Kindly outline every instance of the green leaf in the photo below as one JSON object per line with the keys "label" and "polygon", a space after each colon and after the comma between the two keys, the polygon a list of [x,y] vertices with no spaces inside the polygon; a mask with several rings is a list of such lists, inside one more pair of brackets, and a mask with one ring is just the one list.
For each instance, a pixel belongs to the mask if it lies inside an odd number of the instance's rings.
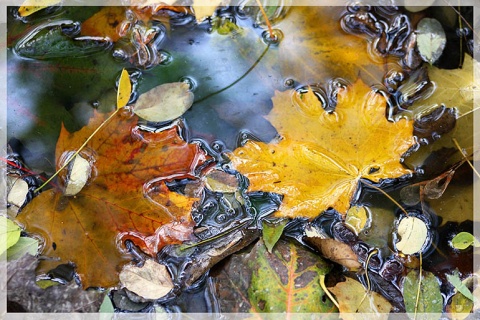
{"label": "green leaf", "polygon": [[279,241],[272,253],[268,253],[262,240],[260,240],[253,251],[255,259],[251,265],[253,271],[250,286],[248,292],[248,297],[252,307],[251,311],[280,313],[287,312],[297,313],[302,312],[333,312],[336,308],[326,296],[320,285],[320,280],[319,276],[327,274],[330,268],[326,262],[316,255],[297,246],[292,242]]}
{"label": "green leaf", "polygon": [[441,56],[446,44],[446,36],[442,26],[438,20],[430,18],[424,18],[418,23],[416,32],[417,34],[417,46],[421,57],[425,61],[432,64]]}
{"label": "green leaf", "polygon": [[419,274],[417,270],[411,270],[404,279],[403,286],[403,293],[406,310],[409,313],[442,313],[443,309],[443,298],[440,289],[439,281],[437,279],[432,273],[425,271],[422,272],[422,277],[420,287],[420,296],[418,300],[418,308],[416,311],[415,308],[419,283]]}
{"label": "green leaf", "polygon": [[6,242],[6,246],[0,247],[0,255],[17,243],[20,237],[21,228],[12,221],[6,217],[0,215],[0,243],[5,244]]}
{"label": "green leaf", "polygon": [[15,245],[11,247],[7,250],[7,258],[9,261],[18,259],[27,253],[33,256],[37,255],[39,243],[38,240],[28,237],[20,237]]}
{"label": "green leaf", "polygon": [[269,253],[272,253],[273,248],[277,242],[280,238],[286,225],[288,221],[287,219],[281,219],[283,220],[272,222],[268,222],[270,221],[263,220],[262,224],[263,226],[263,232],[262,234],[265,245]]}
{"label": "green leaf", "polygon": [[452,246],[456,249],[461,250],[467,249],[470,246],[478,247],[480,246],[480,242],[470,233],[466,232],[459,232],[451,241]]}
{"label": "green leaf", "polygon": [[99,310],[99,313],[114,313],[114,307],[112,302],[108,294],[106,294],[102,303]]}
{"label": "green leaf", "polygon": [[474,298],[473,294],[461,280],[458,273],[458,270],[454,270],[453,274],[446,274],[447,280],[454,286],[456,290],[472,301],[475,301]]}

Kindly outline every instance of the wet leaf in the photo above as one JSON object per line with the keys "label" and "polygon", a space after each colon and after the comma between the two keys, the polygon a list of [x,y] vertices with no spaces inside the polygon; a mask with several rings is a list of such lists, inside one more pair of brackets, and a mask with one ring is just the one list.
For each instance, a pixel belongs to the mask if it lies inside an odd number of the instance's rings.
{"label": "wet leaf", "polygon": [[279,221],[269,222],[265,220],[262,221],[262,225],[263,229],[262,233],[262,237],[268,252],[271,253],[275,245],[280,238],[286,225],[288,221],[287,219],[283,219]]}
{"label": "wet leaf", "polygon": [[193,1],[193,8],[197,22],[201,22],[207,18],[213,16],[217,8],[221,5],[226,5],[231,1],[221,0],[216,0],[208,1],[208,5],[207,6],[205,1],[200,1],[196,0],[198,1]]}
{"label": "wet leaf", "polygon": [[320,251],[321,255],[325,258],[335,262],[345,267],[350,270],[359,270],[363,265],[359,262],[359,258],[351,248],[350,246],[340,241],[332,239],[324,239],[317,237],[308,237],[305,241]]}
{"label": "wet leaf", "polygon": [[367,208],[363,206],[354,206],[349,209],[348,210],[345,219],[345,224],[349,226],[357,235],[366,227],[370,219],[370,214]]}
{"label": "wet leaf", "polygon": [[[401,165],[402,155],[416,143],[413,137],[413,123],[405,119],[395,122],[389,122],[385,117],[385,99],[359,80],[338,94],[338,104],[334,113],[328,113],[321,108],[320,102],[316,102],[316,109],[305,102],[305,109],[302,103],[294,104],[291,97],[299,94],[292,91],[276,92],[273,101],[274,107],[267,117],[282,136],[281,141],[269,144],[253,141],[249,141],[229,155],[234,167],[249,178],[251,184],[248,190],[259,190],[278,193],[284,195],[284,201],[276,216],[295,217],[300,216],[313,218],[330,206],[344,215],[348,209],[362,177],[378,183],[381,179],[401,177],[412,172]],[[302,101],[302,96],[296,97]]]}
{"label": "wet leaf", "polygon": [[20,237],[16,244],[8,249],[7,250],[7,260],[15,260],[20,258],[26,254],[28,253],[30,255],[34,256],[38,253],[39,245],[39,241],[35,239],[28,237]]}
{"label": "wet leaf", "polygon": [[438,60],[438,59],[442,54],[446,44],[446,36],[442,26],[438,20],[431,18],[424,18],[418,23],[416,32],[417,36],[417,47],[421,56],[423,60],[431,64]]}
{"label": "wet leaf", "polygon": [[22,207],[25,202],[29,189],[27,182],[26,182],[18,176],[8,175],[7,178],[7,188],[8,192],[7,199],[7,203],[16,207],[17,211],[21,206]]}
{"label": "wet leaf", "polygon": [[1,243],[7,245],[3,245],[0,248],[0,256],[8,249],[15,245],[19,241],[21,230],[19,226],[5,216],[0,216],[0,231],[1,231],[0,235]]}
{"label": "wet leaf", "polygon": [[82,190],[85,185],[90,177],[91,171],[91,166],[88,160],[84,159],[81,155],[76,155],[75,157],[69,165],[68,176],[66,180],[66,187],[64,193],[65,196],[73,196]]}
{"label": "wet leaf", "polygon": [[424,114],[418,114],[414,124],[414,135],[418,138],[421,143],[427,144],[432,143],[446,133],[450,132],[455,127],[457,114],[455,108],[447,108],[443,105],[442,105],[432,110],[428,110],[428,112]]}
{"label": "wet leaf", "polygon": [[134,112],[140,117],[146,120],[155,122],[168,121],[175,119],[181,116],[184,112],[190,108],[193,102],[193,93],[189,89],[189,85],[182,82],[177,82],[175,83],[169,83],[160,85],[140,95],[134,106]]}
{"label": "wet leaf", "polygon": [[367,293],[363,285],[359,282],[353,279],[347,277],[345,282],[339,282],[333,287],[329,289],[335,296],[339,304],[339,309],[342,319],[356,319],[355,313],[369,313],[375,315],[383,313],[389,313],[392,308],[391,303],[378,293],[372,291]]}
{"label": "wet leaf", "polygon": [[18,10],[19,15],[23,17],[24,17],[28,16],[49,6],[57,5],[58,4],[62,2],[58,0],[25,0],[22,4]]}
{"label": "wet leaf", "polygon": [[470,246],[480,247],[480,241],[478,241],[475,237],[475,236],[468,232],[460,232],[451,240],[451,244],[455,249],[462,250],[466,249]]}
{"label": "wet leaf", "polygon": [[126,19],[125,12],[126,8],[122,6],[109,6],[107,7],[102,7],[99,11],[89,18],[82,23],[81,30],[81,34],[85,36],[104,37],[108,37],[114,42],[118,41],[121,38],[120,29],[122,21]]}
{"label": "wet leaf", "polygon": [[[138,118],[134,116],[127,118],[119,114],[103,127],[88,144],[85,150],[95,150],[94,159],[95,175],[86,187],[74,197],[65,197],[60,191],[52,190],[44,191],[30,202],[18,217],[30,233],[37,233],[44,237],[46,242],[43,254],[48,256],[59,257],[64,261],[74,261],[84,286],[109,286],[117,284],[117,267],[126,261],[125,256],[120,253],[116,243],[121,235],[152,235],[161,227],[173,221],[187,225],[191,224],[189,212],[195,199],[186,197],[169,190],[162,179],[183,178],[195,178],[195,169],[206,161],[207,157],[197,144],[188,144],[179,136],[177,126],[158,133],[141,132],[136,127]],[[95,113],[88,126],[72,134],[63,128],[57,144],[56,156],[59,160],[63,154],[76,150],[109,115]],[[52,267],[53,261],[41,261],[40,270],[44,272]],[[159,239],[158,243],[165,243],[164,239]],[[168,239],[169,243],[178,239]],[[188,235],[181,234],[182,239]]]}
{"label": "wet leaf", "polygon": [[119,82],[117,94],[117,108],[122,108],[127,105],[130,99],[130,96],[132,91],[132,87],[128,72],[124,69],[123,69],[120,77]]}
{"label": "wet leaf", "polygon": [[106,294],[102,303],[100,307],[98,312],[101,313],[114,313],[114,307],[112,302],[108,294]]}
{"label": "wet leaf", "polygon": [[400,251],[405,254],[414,254],[422,250],[424,246],[428,236],[428,230],[426,225],[421,219],[414,217],[405,217],[401,219],[397,228],[397,234],[401,238],[399,242],[395,243],[395,247]]}
{"label": "wet leaf", "polygon": [[419,274],[417,270],[411,270],[404,279],[403,286],[403,294],[407,313],[442,313],[443,309],[443,298],[440,289],[439,283],[437,279],[432,273],[425,271],[422,272],[422,277],[420,287],[420,296],[418,300],[418,308],[416,311],[415,308],[417,297],[417,292],[419,284]]}
{"label": "wet leaf", "polygon": [[74,283],[52,286],[45,289],[40,288],[36,283],[35,269],[39,262],[37,258],[27,254],[20,259],[12,261],[7,264],[7,301],[17,303],[23,307],[26,312],[35,313],[46,313],[53,312],[57,313],[88,312],[97,312],[105,293],[98,290],[90,290],[86,291]]}
{"label": "wet leaf", "polygon": [[122,284],[125,288],[146,299],[151,300],[155,300],[164,296],[174,288],[173,283],[170,275],[166,267],[152,260],[148,259],[141,268],[133,265],[126,265],[120,273],[119,277]]}
{"label": "wet leaf", "polygon": [[474,306],[474,303],[469,299],[459,292],[451,298],[451,304],[446,306],[446,310],[449,315],[452,319],[458,320],[462,320],[470,317]]}
{"label": "wet leaf", "polygon": [[328,313],[335,312],[336,308],[323,291],[320,285],[320,275],[326,275],[331,268],[320,257],[291,242],[279,240],[272,253],[268,253],[264,243],[260,239],[250,251],[234,254],[221,269],[215,271],[214,281],[221,312],[240,312],[263,313],[267,312],[280,313],[289,312],[293,313],[308,312]]}
{"label": "wet leaf", "polygon": [[452,274],[446,274],[447,279],[455,288],[455,289],[467,298],[473,302],[475,301],[473,294],[462,281],[459,276],[458,270],[454,270]]}
{"label": "wet leaf", "polygon": [[205,186],[212,191],[217,192],[228,193],[232,193],[238,190],[239,186],[239,182],[235,176],[225,172],[221,170],[213,169],[205,174],[204,181],[205,179]]}

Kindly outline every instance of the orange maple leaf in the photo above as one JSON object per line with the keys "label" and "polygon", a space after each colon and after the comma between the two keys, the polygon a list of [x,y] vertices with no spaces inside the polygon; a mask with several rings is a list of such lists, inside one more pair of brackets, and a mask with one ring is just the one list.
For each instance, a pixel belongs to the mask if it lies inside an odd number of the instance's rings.
{"label": "orange maple leaf", "polygon": [[250,141],[229,155],[234,167],[250,180],[249,191],[265,191],[283,194],[284,200],[276,216],[295,217],[299,216],[313,218],[330,207],[345,214],[362,177],[378,183],[381,179],[396,178],[412,172],[401,165],[402,155],[416,143],[413,133],[413,122],[405,119],[394,122],[388,121],[385,116],[386,101],[382,95],[375,93],[359,79],[358,81],[338,94],[338,103],[334,113],[325,112],[320,102],[311,91],[303,95],[293,91],[277,92],[273,98],[273,109],[267,117],[283,137],[278,143],[267,143]]}
{"label": "orange maple leaf", "polygon": [[[193,223],[190,216],[190,209],[195,200],[167,190],[165,180],[189,178],[196,178],[195,171],[209,158],[197,144],[188,144],[180,137],[177,126],[158,133],[141,132],[137,127],[137,116],[127,116],[119,114],[103,127],[91,140],[80,154],[85,157],[89,156],[94,169],[90,180],[80,193],[72,197],[67,197],[59,190],[49,190],[42,193],[30,202],[18,217],[19,221],[25,225],[28,232],[38,234],[45,238],[45,245],[43,255],[60,258],[64,262],[70,261],[75,263],[84,287],[97,286],[109,287],[118,283],[117,273],[124,262],[128,261],[128,256],[119,251],[117,242],[123,238],[141,239],[142,235],[146,238],[155,234],[162,239],[150,240],[142,246],[154,251],[151,243],[157,243],[157,248],[167,242],[176,243],[191,239]],[[67,152],[74,152],[109,115],[96,113],[87,126],[72,134],[63,127],[56,148],[57,168]],[[53,264],[45,261],[40,264],[41,271],[48,271]],[[173,226],[180,232],[167,232],[161,229]],[[144,185],[153,179],[154,182],[149,190],[145,190]]]}

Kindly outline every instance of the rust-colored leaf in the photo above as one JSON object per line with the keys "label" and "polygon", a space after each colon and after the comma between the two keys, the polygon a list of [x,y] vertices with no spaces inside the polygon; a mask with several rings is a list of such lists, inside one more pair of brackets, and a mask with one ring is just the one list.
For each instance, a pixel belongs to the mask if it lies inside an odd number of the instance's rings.
{"label": "rust-colored leaf", "polygon": [[[141,234],[145,236],[157,234],[161,239],[157,239],[157,244],[181,242],[191,233],[190,209],[195,200],[170,191],[164,183],[164,179],[185,178],[195,178],[195,169],[207,160],[206,154],[195,144],[187,144],[180,136],[176,127],[157,133],[140,132],[136,126],[138,117],[118,114],[95,135],[82,152],[88,156],[93,166],[94,173],[85,187],[75,197],[68,197],[58,190],[48,190],[36,197],[18,217],[29,232],[42,235],[46,239],[44,255],[59,258],[63,261],[73,261],[76,265],[84,287],[95,286],[111,286],[118,282],[117,272],[126,258],[118,249],[116,243],[123,236],[142,240]],[[57,166],[65,154],[76,150],[109,115],[95,113],[88,126],[73,134],[62,128],[56,150]],[[161,227],[173,223],[184,225],[183,233],[166,233]],[[44,261],[40,266],[43,271],[47,270],[52,264]],[[144,243],[143,247],[152,247]]]}
{"label": "rust-colored leaf", "polygon": [[230,154],[233,166],[250,179],[250,191],[259,190],[284,194],[284,200],[276,216],[296,217],[300,216],[313,218],[330,207],[343,214],[347,212],[359,182],[363,178],[378,182],[383,179],[400,177],[411,172],[401,164],[402,155],[415,144],[412,121],[404,119],[390,123],[385,116],[386,101],[383,96],[375,93],[359,79],[358,81],[338,93],[338,103],[335,111],[330,113],[323,110],[320,102],[310,98],[311,94],[300,94],[294,91],[277,92],[272,100],[274,107],[267,117],[283,137],[279,142],[267,144],[262,142],[250,141]]}

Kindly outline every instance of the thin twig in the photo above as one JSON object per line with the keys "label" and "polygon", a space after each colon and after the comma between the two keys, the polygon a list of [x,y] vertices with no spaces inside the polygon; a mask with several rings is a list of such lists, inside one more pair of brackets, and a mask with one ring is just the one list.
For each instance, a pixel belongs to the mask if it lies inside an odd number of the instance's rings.
{"label": "thin twig", "polygon": [[269,21],[268,17],[260,0],[256,0],[256,1],[261,12],[266,22],[269,33],[271,39],[274,39],[275,37],[275,33],[274,35],[273,29]]}
{"label": "thin twig", "polygon": [[373,185],[362,180],[363,183],[370,187],[371,187],[376,190],[381,192],[383,194],[390,200],[398,207],[408,216],[409,215],[407,211],[394,199],[391,196],[381,189]]}
{"label": "thin twig", "polygon": [[104,127],[105,124],[116,115],[121,108],[117,108],[105,121],[100,124],[97,128],[86,140],[80,147],[71,157],[67,159],[62,167],[56,171],[54,175],[53,175],[39,187],[33,191],[35,192],[35,193],[42,189],[45,186],[52,180],[70,163],[80,152],[88,143],[99,130]]}
{"label": "thin twig", "polygon": [[325,275],[320,275],[319,281],[320,283],[321,288],[323,289],[325,293],[329,298],[335,305],[338,309],[340,309],[339,305],[335,298],[332,295],[328,289],[325,284]]}
{"label": "thin twig", "polygon": [[457,148],[460,152],[462,155],[464,159],[469,165],[472,169],[478,178],[480,178],[480,174],[479,173],[468,158],[467,159],[467,154],[463,151],[458,142],[455,138],[452,138],[452,140]]}
{"label": "thin twig", "polygon": [[417,290],[417,294],[416,299],[414,311],[414,320],[416,320],[420,295],[421,288],[422,274],[422,253],[420,250],[419,255],[420,264],[419,275],[419,281]]}

